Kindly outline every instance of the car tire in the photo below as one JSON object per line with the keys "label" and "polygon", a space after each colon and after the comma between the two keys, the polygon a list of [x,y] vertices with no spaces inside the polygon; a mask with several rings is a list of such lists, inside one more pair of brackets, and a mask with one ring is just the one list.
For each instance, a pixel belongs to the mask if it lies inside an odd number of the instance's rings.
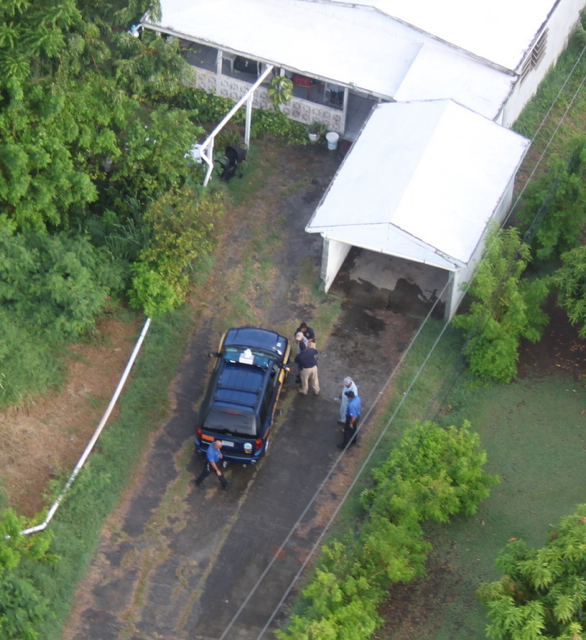
{"label": "car tire", "polygon": [[265,450],[264,455],[266,456],[269,449],[270,437],[271,436],[267,436],[265,446]]}

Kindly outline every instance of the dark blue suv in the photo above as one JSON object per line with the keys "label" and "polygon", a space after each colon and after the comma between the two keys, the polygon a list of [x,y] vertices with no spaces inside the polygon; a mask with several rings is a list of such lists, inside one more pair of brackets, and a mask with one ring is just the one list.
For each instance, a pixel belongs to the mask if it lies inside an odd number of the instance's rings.
{"label": "dark blue suv", "polygon": [[224,459],[245,464],[255,464],[266,453],[269,443],[269,436],[277,401],[289,368],[290,345],[286,338],[273,331],[250,327],[229,329],[222,338],[217,352],[209,353],[210,357],[216,357],[217,361],[205,396],[200,409],[195,441],[196,450],[204,456],[210,443],[217,439],[223,442],[222,452]]}

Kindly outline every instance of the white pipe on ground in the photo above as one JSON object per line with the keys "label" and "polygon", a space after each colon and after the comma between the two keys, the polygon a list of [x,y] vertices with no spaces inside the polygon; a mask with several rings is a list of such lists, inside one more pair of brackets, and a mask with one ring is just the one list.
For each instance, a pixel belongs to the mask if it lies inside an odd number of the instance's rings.
{"label": "white pipe on ground", "polygon": [[75,478],[81,469],[98,439],[119,397],[146,335],[150,326],[151,318],[147,318],[136,344],[116,389],[108,406],[97,428],[60,494],[50,509],[43,523],[21,531],[21,535],[26,535],[42,531],[48,526],[54,515]]}

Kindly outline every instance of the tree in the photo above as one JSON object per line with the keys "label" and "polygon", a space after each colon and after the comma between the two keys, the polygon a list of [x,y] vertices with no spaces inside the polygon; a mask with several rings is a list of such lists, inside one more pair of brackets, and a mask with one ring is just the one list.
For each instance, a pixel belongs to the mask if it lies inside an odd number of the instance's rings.
{"label": "tree", "polygon": [[0,198],[0,210],[14,229],[51,230],[83,225],[88,213],[110,209],[121,210],[126,194],[137,194],[145,206],[147,197],[158,196],[172,186],[180,186],[191,174],[183,156],[202,129],[191,123],[186,110],[168,108],[161,104],[153,109],[153,101],[163,95],[171,98],[188,76],[189,67],[179,54],[178,43],[146,32],[140,40],[126,33],[129,18],[137,19],[146,10],[156,11],[156,3],[149,0],[135,0],[129,4],[111,0],[95,3],[67,0],[31,2],[27,0],[9,0],[0,7]]}
{"label": "tree", "polygon": [[557,257],[575,247],[578,243],[584,226],[586,211],[586,138],[578,135],[570,142],[570,152],[567,160],[555,159],[544,175],[536,180],[529,186],[523,199],[523,205],[518,217],[521,222],[528,226],[537,218],[538,226],[533,244],[535,258],[539,260],[546,260]]}
{"label": "tree", "polygon": [[571,322],[580,326],[579,334],[582,338],[586,338],[586,246],[580,246],[562,255],[563,266],[555,273],[553,279],[558,288],[558,305],[565,309]]}
{"label": "tree", "polygon": [[468,313],[454,317],[453,324],[467,332],[467,340],[463,353],[468,357],[470,369],[482,379],[508,382],[516,376],[519,340],[525,338],[533,342],[538,341],[549,318],[540,309],[548,292],[549,281],[521,279],[530,258],[530,248],[522,242],[516,229],[499,230],[494,228],[488,235],[482,262],[473,281],[467,287],[472,300]]}
{"label": "tree", "polygon": [[488,636],[494,640],[540,640],[544,638],[554,638],[558,640],[579,640],[585,636],[583,618],[586,601],[586,505],[579,505],[575,514],[562,519],[557,529],[551,533],[545,546],[540,549],[528,549],[524,542],[520,540],[509,542],[498,555],[497,566],[504,574],[500,581],[482,584],[477,593],[478,598],[488,606],[491,623],[487,629]]}

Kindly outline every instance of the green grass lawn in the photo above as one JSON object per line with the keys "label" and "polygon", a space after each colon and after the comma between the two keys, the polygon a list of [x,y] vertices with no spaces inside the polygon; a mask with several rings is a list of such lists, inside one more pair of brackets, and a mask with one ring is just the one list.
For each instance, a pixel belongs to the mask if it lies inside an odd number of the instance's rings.
{"label": "green grass lawn", "polygon": [[428,562],[428,576],[403,589],[391,591],[391,599],[383,612],[388,621],[386,629],[376,635],[384,639],[422,638],[440,640],[465,640],[485,638],[486,609],[475,600],[475,591],[481,582],[499,578],[493,562],[498,552],[510,538],[522,538],[531,546],[541,547],[545,542],[550,526],[556,524],[560,518],[573,512],[577,503],[586,502],[584,471],[586,459],[586,402],[583,385],[555,373],[547,377],[523,380],[510,385],[481,390],[466,398],[466,408],[445,417],[450,424],[461,424],[463,419],[471,420],[473,429],[478,432],[488,455],[487,471],[501,476],[501,484],[493,489],[491,496],[474,516],[457,518],[449,525],[435,525],[426,530],[435,548]]}

